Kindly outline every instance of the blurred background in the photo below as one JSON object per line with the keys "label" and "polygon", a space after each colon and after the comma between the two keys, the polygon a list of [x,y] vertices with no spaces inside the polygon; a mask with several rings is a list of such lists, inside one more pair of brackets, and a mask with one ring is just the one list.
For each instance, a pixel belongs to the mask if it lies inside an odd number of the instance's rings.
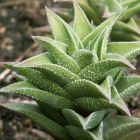
{"label": "blurred background", "polygon": [[[14,61],[21,61],[29,57],[33,56],[42,52],[43,50],[34,43],[31,37],[33,35],[49,35],[50,31],[47,21],[45,10],[45,5],[51,8],[53,7],[58,8],[63,5],[60,3],[55,3],[51,0],[0,0],[0,62]],[[0,140],[47,140],[48,137],[39,126],[35,124],[29,119],[21,116],[2,108],[0,108]],[[14,73],[9,70],[4,68],[0,68],[0,87],[2,87],[16,81]],[[0,103],[13,102],[24,102],[22,103],[34,102],[24,97],[12,96],[7,94],[0,94]],[[140,117],[140,96],[132,97],[128,102],[129,106],[133,115]],[[138,69],[135,73],[140,73],[140,58],[138,57],[134,63]]]}

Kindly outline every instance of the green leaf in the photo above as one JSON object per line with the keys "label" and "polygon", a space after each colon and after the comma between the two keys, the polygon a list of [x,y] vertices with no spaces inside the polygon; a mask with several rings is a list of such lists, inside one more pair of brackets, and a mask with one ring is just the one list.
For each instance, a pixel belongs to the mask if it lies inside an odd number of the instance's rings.
{"label": "green leaf", "polygon": [[139,139],[140,129],[140,119],[138,118],[129,117],[125,116],[113,116],[111,117],[107,117],[109,118],[105,119],[103,125],[104,123],[104,134],[105,140],[132,140]]}
{"label": "green leaf", "polygon": [[75,100],[75,102],[80,109],[84,110],[82,111],[91,112],[96,111],[104,109],[117,109],[125,113],[125,114],[130,115],[129,111],[126,105],[119,95],[115,87],[113,87],[111,93],[112,91],[112,98],[111,102],[109,102],[106,100],[102,98],[85,97],[82,97]]}
{"label": "green leaf", "polygon": [[131,42],[112,42],[108,44],[108,53],[113,53],[121,55],[131,60],[132,59],[136,57],[136,56],[140,54],[140,41],[135,41]]}
{"label": "green leaf", "polygon": [[86,117],[84,125],[84,129],[87,130],[93,130],[94,129],[95,131],[95,127],[97,127],[102,121],[105,116],[105,115],[109,113],[109,110],[105,110],[101,111],[97,111],[92,113],[88,116]]}
{"label": "green leaf", "polygon": [[66,127],[69,133],[74,140],[98,140],[94,138],[96,138],[95,135],[90,132],[80,128],[73,126],[68,126]]}
{"label": "green leaf", "polygon": [[75,100],[75,104],[77,104],[77,107],[86,112],[91,112],[107,109],[114,109],[116,108],[112,105],[106,100],[102,98],[98,98],[88,97],[83,97],[79,98]]}
{"label": "green leaf", "polygon": [[73,39],[72,38],[70,39],[73,40],[74,38],[74,40],[76,44],[77,48],[81,48],[82,46],[81,42],[79,38],[75,33],[71,27],[62,19],[53,12],[47,8],[46,7],[47,13],[47,15],[49,23],[51,27],[52,31],[53,34],[55,39],[59,41],[67,44],[68,43],[67,40],[68,42],[67,37],[70,37],[68,38],[72,37],[73,37]]}
{"label": "green leaf", "polygon": [[[74,2],[74,5],[75,15],[73,28],[75,32],[79,37],[81,39],[82,39],[92,31],[92,27],[87,18],[85,14],[82,10],[77,3],[78,2]],[[82,31],[81,29],[82,26]]]}
{"label": "green leaf", "polygon": [[78,63],[79,67],[82,69],[87,66],[91,64],[91,63],[95,63],[99,60],[98,59],[97,55],[95,51],[89,51],[85,49],[81,49],[77,51],[72,55],[74,56],[72,56],[74,60]]}
{"label": "green leaf", "polygon": [[130,68],[135,69],[135,68],[131,63],[131,62],[126,59],[126,58],[121,55],[110,53],[109,52],[106,56],[106,60],[118,60],[129,66]]}
{"label": "green leaf", "polygon": [[83,128],[84,120],[84,119],[81,115],[77,113],[73,110],[68,109],[64,109],[63,108],[62,113],[64,116],[69,126],[70,125],[71,125]]}
{"label": "green leaf", "polygon": [[136,4],[133,6],[127,9],[127,10],[122,16],[122,20],[126,20],[135,15],[138,13],[139,13],[140,9],[139,11],[140,7],[140,3],[139,3],[137,4]]}
{"label": "green leaf", "polygon": [[121,4],[116,0],[107,0],[107,5],[109,9],[110,12],[114,12],[120,10],[124,9],[123,8]]}
{"label": "green leaf", "polygon": [[96,83],[100,83],[107,75],[110,75],[112,69],[122,67],[129,67],[133,68],[132,67],[126,63],[123,62],[125,61],[119,60],[115,60],[111,59],[113,60],[109,59],[111,60],[106,60],[98,62],[99,63],[91,64],[83,69],[79,74],[79,75],[81,78],[89,80]]}
{"label": "green leaf", "polygon": [[52,63],[53,60],[52,59],[49,53],[47,52],[43,53],[42,53],[38,55],[34,56],[19,63],[17,64],[21,66],[24,65],[40,65],[41,64]]}
{"label": "green leaf", "polygon": [[109,38],[110,33],[112,28],[112,25],[108,26],[104,29],[95,42],[94,47],[95,51],[96,50],[99,60],[101,60],[105,59],[107,50],[107,46]]}
{"label": "green leaf", "polygon": [[140,91],[140,77],[138,76],[124,76],[126,77],[122,77],[116,84],[116,86],[119,92],[121,97],[126,101],[127,99],[133,95],[134,95]]}
{"label": "green leaf", "polygon": [[80,80],[73,81],[67,85],[66,84],[65,89],[73,98],[77,99],[75,98],[84,97],[103,97],[109,100],[110,100],[111,96],[107,91],[108,90],[103,89],[105,88],[100,86],[99,85],[92,82],[84,79],[80,79]]}
{"label": "green leaf", "polygon": [[124,10],[120,12],[109,18],[103,22],[101,23],[103,24],[101,24],[94,29],[96,30],[94,30],[88,35],[83,39],[83,42],[84,46],[87,46],[89,42],[95,38],[96,37],[100,35],[102,31],[107,27],[105,26],[113,26],[116,21],[117,21],[120,16],[124,11]]}
{"label": "green leaf", "polygon": [[20,82],[12,84],[1,89],[0,88],[0,92],[4,92],[13,93],[26,96],[30,97],[39,102],[42,102],[51,106],[58,109],[68,108],[72,108],[74,107],[73,103],[69,100],[63,97],[58,96],[48,92],[41,90],[38,89],[31,84],[31,83],[24,81],[25,82]]}
{"label": "green leaf", "polygon": [[51,119],[61,125],[64,126],[67,124],[65,119],[64,118],[61,113],[62,112],[46,104],[39,102],[38,102],[40,110],[44,113],[43,114]]}
{"label": "green leaf", "polygon": [[58,64],[63,66],[71,71],[75,73],[78,73],[80,69],[79,68],[78,64],[68,55],[64,52],[60,50],[58,46],[59,46],[59,43],[57,43],[52,39],[45,37],[37,36],[32,38],[34,38],[34,39],[46,49],[50,52],[51,56],[54,58],[57,63]]}
{"label": "green leaf", "polygon": [[99,24],[101,21],[101,19],[96,11],[96,9],[94,9],[94,8],[90,6],[89,1],[90,0],[77,0],[77,1],[86,14],[90,20],[93,20],[95,24]]}
{"label": "green leaf", "polygon": [[127,24],[123,22],[118,21],[115,25],[113,29],[118,31],[118,30],[122,31],[136,35],[138,35],[139,37],[140,33],[139,29],[138,29],[131,25]]}
{"label": "green leaf", "polygon": [[44,64],[46,65],[31,66],[33,69],[36,69],[44,73],[48,79],[52,80],[53,81],[62,86],[64,86],[70,82],[74,81],[72,80],[76,80],[80,79],[77,75],[71,72],[65,68],[61,66],[54,64]]}
{"label": "green leaf", "polygon": [[105,115],[109,113],[109,110],[99,111],[91,113],[90,115],[85,118],[84,118],[79,114],[72,110],[68,109],[63,109],[63,112],[62,112],[69,125],[71,125],[83,128],[85,130],[91,130],[98,126],[101,122],[105,116]]}
{"label": "green leaf", "polygon": [[47,130],[47,132],[51,134],[57,139],[65,140],[69,140],[69,135],[68,137],[67,132],[65,128],[48,118],[42,114],[40,112],[37,106],[33,105],[23,104],[16,104],[11,103],[7,104],[0,104],[4,107],[13,111],[21,113],[29,117],[35,122],[37,123],[46,130]]}
{"label": "green leaf", "polygon": [[120,96],[115,86],[113,86],[111,91],[112,95],[112,102],[111,100],[112,105],[116,106],[116,108],[117,108],[121,111],[130,116],[130,113],[128,108],[123,100]]}
{"label": "green leaf", "polygon": [[15,71],[19,74],[26,77],[31,83],[35,85],[39,88],[52,93],[54,94],[68,98],[72,99],[71,98],[70,95],[68,95],[64,89],[57,84],[55,83],[50,79],[51,80],[47,79],[46,75],[39,71],[34,69],[23,67],[21,67],[17,66],[21,64],[20,63],[16,65],[12,65],[11,63],[6,63],[5,65],[9,68]]}

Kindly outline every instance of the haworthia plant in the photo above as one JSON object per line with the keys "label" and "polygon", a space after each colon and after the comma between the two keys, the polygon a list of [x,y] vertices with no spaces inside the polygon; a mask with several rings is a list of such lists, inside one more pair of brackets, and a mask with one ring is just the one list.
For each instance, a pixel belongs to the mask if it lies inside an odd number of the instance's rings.
{"label": "haworthia plant", "polygon": [[140,127],[140,119],[132,117],[128,108],[125,102],[131,96],[136,94],[140,89],[140,76],[123,76],[124,71],[128,68],[131,69],[135,69],[130,61],[140,54],[140,41],[126,42],[110,42],[110,37],[111,30],[118,20],[124,14],[126,10],[121,7],[118,2],[114,9],[120,8],[121,11],[113,14],[113,16],[104,21],[101,25],[94,27],[90,24],[90,22],[79,5],[75,1],[74,5],[75,11],[74,25],[72,27],[57,15],[47,8],[46,9],[49,22],[55,39],[39,36],[34,36],[33,39],[42,47],[48,51],[18,63],[2,63],[7,67],[22,76],[24,80],[7,86],[0,89],[1,93],[7,92],[8,93],[17,94],[29,97],[36,101],[36,105],[28,104],[12,103],[0,104],[2,106],[10,110],[21,113],[31,118],[35,122],[39,124],[56,140],[127,140],[134,140],[139,139]]}
{"label": "haworthia plant", "polygon": [[[53,8],[56,13],[57,13],[66,20],[70,22],[73,18],[73,13],[71,9],[70,10],[70,5],[72,5],[72,1],[77,1],[81,7],[84,11],[90,21],[93,21],[93,27],[97,26],[98,25],[108,17],[112,16],[114,13],[127,7],[127,9],[125,13],[121,16],[120,21],[117,22],[113,28],[111,35],[112,40],[118,40],[116,41],[123,40],[131,41],[133,40],[137,41],[140,40],[140,29],[139,22],[137,22],[138,16],[138,15],[140,12],[140,1],[138,0],[55,0],[53,1],[57,3],[62,2],[60,3],[65,2],[65,6],[68,8],[63,8],[61,7],[56,9],[55,11],[55,7]],[[85,29],[85,34],[92,29],[88,25]],[[81,16],[80,12],[79,14],[78,12],[76,18],[78,18],[80,20]],[[75,29],[79,32],[80,31],[79,28]],[[74,27],[79,24],[75,23],[74,25]],[[84,26],[83,20],[81,23]],[[81,33],[79,37],[83,36],[82,35]]]}

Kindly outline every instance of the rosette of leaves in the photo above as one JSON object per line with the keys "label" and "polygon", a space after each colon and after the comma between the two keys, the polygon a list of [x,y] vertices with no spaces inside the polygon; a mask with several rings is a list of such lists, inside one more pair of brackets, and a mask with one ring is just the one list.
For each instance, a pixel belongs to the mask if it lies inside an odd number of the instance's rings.
{"label": "rosette of leaves", "polygon": [[125,102],[129,97],[137,93],[140,88],[140,77],[136,76],[124,76],[123,72],[128,68],[135,69],[133,65],[129,62],[140,53],[140,41],[126,42],[109,42],[109,36],[112,28],[118,19],[125,11],[125,10],[116,13],[101,24],[95,28],[90,23],[82,10],[77,3],[74,4],[75,10],[75,17],[74,24],[72,27],[54,13],[47,8],[47,12],[48,20],[53,33],[54,39],[41,36],[34,36],[33,39],[48,52],[37,55],[19,63],[4,63],[4,65],[21,75],[21,81],[7,86],[0,89],[0,92],[12,93],[29,97],[36,101],[37,104],[7,103],[0,105],[6,108],[23,114],[29,117],[34,121],[42,126],[54,139],[61,140],[127,140],[139,139],[140,127],[140,119],[132,117]]}
{"label": "rosette of leaves", "polygon": [[[76,0],[80,5],[84,11],[90,21],[93,21],[94,25],[96,26],[100,24],[107,18],[111,16],[114,13],[127,7],[127,9],[120,19],[116,24],[114,27],[112,32],[111,35],[112,40],[118,41],[122,40],[120,41],[139,41],[140,39],[140,22],[138,16],[138,15],[140,12],[140,1],[138,0]],[[54,2],[59,3],[64,3],[65,7],[65,8],[59,7],[61,8],[53,8],[56,13],[57,13],[66,20],[70,22],[73,18],[72,0],[54,0]],[[71,8],[70,6],[71,4]]]}

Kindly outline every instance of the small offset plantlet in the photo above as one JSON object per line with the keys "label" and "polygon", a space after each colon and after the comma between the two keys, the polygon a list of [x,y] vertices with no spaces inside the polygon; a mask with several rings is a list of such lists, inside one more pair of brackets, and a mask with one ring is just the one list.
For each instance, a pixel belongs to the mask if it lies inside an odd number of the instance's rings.
{"label": "small offset plantlet", "polygon": [[0,89],[0,92],[13,93],[29,97],[36,101],[36,105],[31,104],[11,103],[2,104],[0,105],[6,108],[21,113],[29,117],[34,121],[39,124],[56,140],[136,140],[140,139],[140,118],[132,117],[125,102],[129,97],[136,94],[140,89],[140,76],[123,76],[127,68],[134,69],[136,68],[129,62],[140,54],[140,41],[126,42],[110,42],[109,39],[110,33],[112,28],[117,21],[126,11],[126,9],[119,11],[96,27],[92,26],[78,4],[74,3],[75,14],[74,23],[72,27],[50,10],[46,8],[49,23],[53,33],[54,39],[41,36],[33,36],[33,39],[42,47],[48,51],[19,63],[4,63],[4,65],[13,70],[22,76],[20,81]]}
{"label": "small offset plantlet", "polygon": [[[76,0],[84,11],[90,21],[93,21],[94,25],[96,26],[102,23],[105,19],[109,17],[116,12],[125,8],[126,6],[127,8],[127,10],[126,11],[117,22],[113,28],[112,32],[111,33],[111,39],[117,41],[121,41],[119,40],[125,41],[123,40],[130,41],[139,41],[140,39],[140,21],[138,17],[138,13],[140,13],[140,1],[138,0]],[[54,0],[54,2],[63,2],[68,7],[66,8],[56,8],[56,11],[54,7],[54,11],[64,18],[65,20],[70,21],[73,19],[73,11],[71,7],[70,9],[70,5],[71,5],[73,0]]]}

